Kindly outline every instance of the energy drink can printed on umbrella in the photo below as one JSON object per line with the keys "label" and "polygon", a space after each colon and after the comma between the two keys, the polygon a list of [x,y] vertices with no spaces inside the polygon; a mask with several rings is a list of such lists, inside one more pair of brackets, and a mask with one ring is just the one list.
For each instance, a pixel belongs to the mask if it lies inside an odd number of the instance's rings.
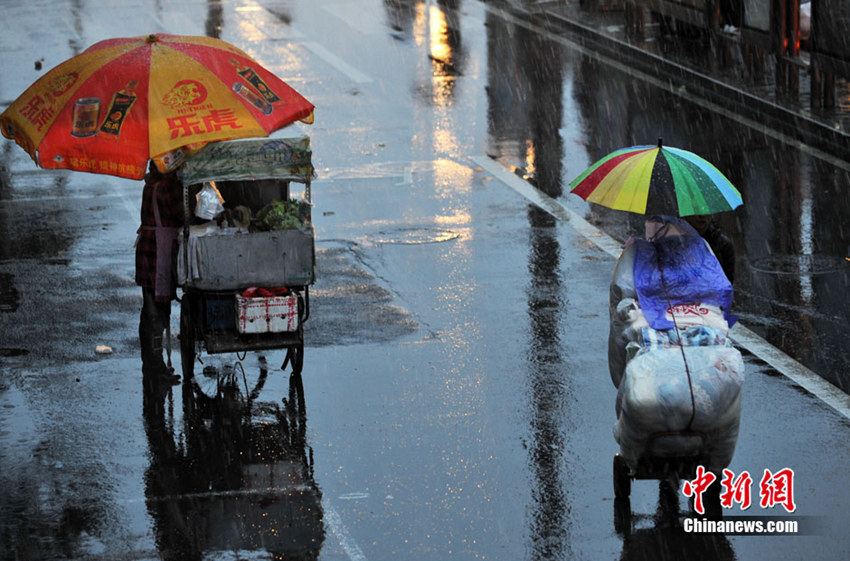
{"label": "energy drink can printed on umbrella", "polygon": [[107,133],[117,142],[122,124],[136,100],[137,96],[133,93],[138,83],[136,80],[130,80],[125,88],[115,93],[103,123],[100,128],[101,132]]}
{"label": "energy drink can printed on umbrella", "polygon": [[71,135],[77,137],[90,137],[97,133],[100,116],[101,100],[96,97],[86,97],[77,99],[74,105],[72,116],[72,120]]}
{"label": "energy drink can printed on umbrella", "polygon": [[240,81],[233,84],[233,91],[243,97],[265,115],[270,115],[273,111],[274,107],[262,97],[252,91]]}
{"label": "energy drink can printed on umbrella", "polygon": [[282,99],[274,92],[270,88],[266,83],[253,68],[242,66],[239,62],[232,58],[231,57],[230,62],[236,69],[236,72],[252,85],[263,97],[267,102],[272,103],[278,102]]}

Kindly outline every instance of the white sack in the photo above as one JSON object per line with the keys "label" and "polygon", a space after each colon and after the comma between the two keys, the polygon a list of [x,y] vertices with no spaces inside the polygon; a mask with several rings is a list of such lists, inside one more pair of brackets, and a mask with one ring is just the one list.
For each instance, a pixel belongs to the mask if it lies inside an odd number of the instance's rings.
{"label": "white sack", "polygon": [[[737,439],[740,416],[740,403],[744,374],[743,360],[739,351],[729,346],[663,348],[641,353],[629,361],[618,390],[616,409],[618,419],[614,426],[614,436],[621,448],[621,453],[631,465],[646,453],[654,457],[686,455],[691,451],[676,449],[675,440],[664,450],[647,450],[648,440],[652,433],[685,430],[694,411],[694,418],[689,429],[706,434],[704,446],[709,456],[712,470],[723,469],[731,460]],[[694,391],[695,412],[692,402],[682,349],[685,353]]]}

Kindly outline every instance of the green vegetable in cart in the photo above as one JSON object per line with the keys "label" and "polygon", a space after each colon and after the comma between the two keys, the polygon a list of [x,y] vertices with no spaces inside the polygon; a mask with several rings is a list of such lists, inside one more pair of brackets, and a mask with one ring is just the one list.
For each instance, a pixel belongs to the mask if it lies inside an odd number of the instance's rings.
{"label": "green vegetable in cart", "polygon": [[261,231],[267,231],[289,229],[296,229],[302,227],[302,222],[299,217],[299,202],[295,200],[282,201],[276,200],[263,207],[257,214],[257,229]]}

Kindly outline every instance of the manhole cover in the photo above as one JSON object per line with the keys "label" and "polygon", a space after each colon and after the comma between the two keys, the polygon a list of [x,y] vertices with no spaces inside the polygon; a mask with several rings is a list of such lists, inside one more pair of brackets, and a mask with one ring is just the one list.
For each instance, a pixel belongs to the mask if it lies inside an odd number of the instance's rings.
{"label": "manhole cover", "polygon": [[814,254],[816,255],[776,255],[754,260],[750,266],[757,271],[770,274],[789,275],[816,275],[834,273],[846,270],[850,264],[841,257],[835,256]]}

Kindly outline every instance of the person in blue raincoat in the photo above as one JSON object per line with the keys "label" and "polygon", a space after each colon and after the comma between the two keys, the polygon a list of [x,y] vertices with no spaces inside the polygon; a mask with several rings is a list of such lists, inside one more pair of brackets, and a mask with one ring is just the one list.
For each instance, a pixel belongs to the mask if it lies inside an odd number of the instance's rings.
{"label": "person in blue raincoat", "polygon": [[717,221],[713,215],[696,215],[686,217],[685,219],[709,245],[720,264],[730,283],[734,284],[736,256],[734,246],[730,238],[723,233],[718,226]]}

